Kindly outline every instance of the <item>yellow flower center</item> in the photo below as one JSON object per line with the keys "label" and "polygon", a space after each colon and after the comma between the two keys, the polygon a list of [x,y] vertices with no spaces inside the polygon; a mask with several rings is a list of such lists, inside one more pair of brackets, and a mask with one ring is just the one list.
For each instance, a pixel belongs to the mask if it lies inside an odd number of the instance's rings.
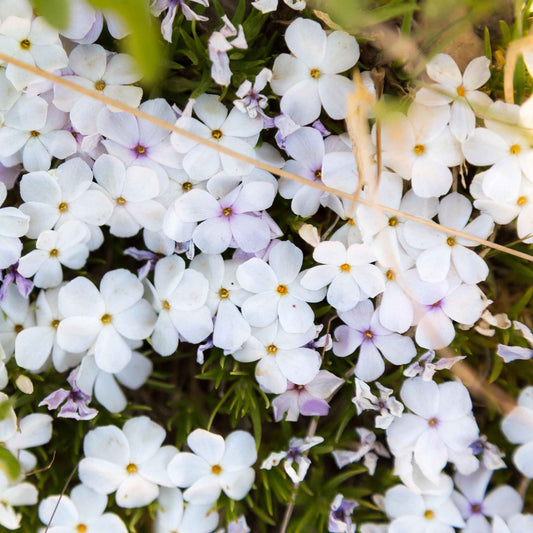
{"label": "yellow flower center", "polygon": [[349,218],[347,222],[348,222],[349,225],[354,226],[355,226],[355,220],[354,222],[353,218]]}
{"label": "yellow flower center", "polygon": [[321,180],[322,176],[322,172],[321,169],[317,169],[314,173],[314,175],[317,180]]}
{"label": "yellow flower center", "polygon": [[231,216],[232,212],[232,208],[231,207],[227,207],[223,209],[222,214],[226,217],[227,217]]}
{"label": "yellow flower center", "polygon": [[287,294],[288,290],[286,286],[279,284],[276,290],[280,295],[284,295]]}
{"label": "yellow flower center", "polygon": [[126,204],[126,200],[122,197],[118,197],[117,199],[116,197],[116,202],[118,205],[122,205]]}
{"label": "yellow flower center", "polygon": [[58,210],[62,213],[66,212],[68,209],[68,204],[64,202],[61,202],[58,206]]}
{"label": "yellow flower center", "polygon": [[112,321],[112,317],[110,314],[106,313],[103,316],[102,314],[101,320],[102,324],[107,325],[111,323]]}
{"label": "yellow flower center", "polygon": [[219,140],[223,135],[222,131],[218,129],[216,129],[211,131],[211,135],[215,140]]}
{"label": "yellow flower center", "polygon": [[192,190],[193,186],[194,185],[190,182],[184,182],[182,185],[182,190],[183,192],[187,192],[191,190]]}
{"label": "yellow flower center", "polygon": [[100,79],[94,83],[94,88],[98,91],[102,91],[104,90],[106,86],[106,82],[105,81]]}
{"label": "yellow flower center", "polygon": [[221,288],[218,293],[220,299],[225,299],[229,298],[229,291],[225,288]]}
{"label": "yellow flower center", "polygon": [[85,533],[87,530],[87,526],[84,524],[78,524],[76,528],[76,531],[79,533]]}
{"label": "yellow flower center", "polygon": [[272,354],[273,354],[277,353],[278,349],[275,345],[272,344],[267,347],[267,353]]}
{"label": "yellow flower center", "polygon": [[33,137],[38,137],[40,134],[41,133],[35,130],[31,130],[33,131],[30,131],[30,135]]}
{"label": "yellow flower center", "polygon": [[341,265],[340,266],[340,270],[344,272],[350,272],[351,268],[351,266],[349,264],[345,263]]}
{"label": "yellow flower center", "polygon": [[424,518],[428,520],[432,520],[433,519],[435,515],[434,511],[430,510],[426,510],[424,514]]}
{"label": "yellow flower center", "polygon": [[518,206],[522,206],[526,204],[527,202],[527,197],[525,196],[520,196],[517,200],[517,202],[516,202]]}
{"label": "yellow flower center", "polygon": [[218,475],[222,472],[222,468],[220,465],[216,464],[211,467],[211,470],[213,474]]}
{"label": "yellow flower center", "polygon": [[50,326],[51,327],[55,329],[57,329],[59,325],[60,321],[57,319],[55,319],[51,321]]}
{"label": "yellow flower center", "polygon": [[390,217],[388,223],[389,226],[394,227],[398,224],[398,220],[397,217]]}
{"label": "yellow flower center", "polygon": [[168,311],[170,309],[170,305],[168,301],[167,300],[163,300],[161,303],[162,308]]}
{"label": "yellow flower center", "polygon": [[453,237],[448,237],[446,240],[447,245],[451,247],[455,246],[457,243],[456,239]]}
{"label": "yellow flower center", "polygon": [[56,257],[60,254],[59,253],[58,249],[54,248],[49,251],[49,256],[52,257]]}
{"label": "yellow flower center", "polygon": [[19,44],[20,44],[20,48],[24,50],[29,50],[31,46],[31,43],[28,38],[21,40]]}
{"label": "yellow flower center", "polygon": [[428,425],[431,427],[433,427],[437,426],[438,422],[438,420],[437,419],[433,417],[428,421]]}
{"label": "yellow flower center", "polygon": [[14,330],[16,334],[20,333],[24,328],[23,325],[19,324],[17,324],[14,326]]}
{"label": "yellow flower center", "polygon": [[458,96],[460,97],[464,97],[465,95],[465,88],[462,86],[458,86],[456,90]]}
{"label": "yellow flower center", "polygon": [[386,278],[390,281],[395,280],[396,276],[393,270],[389,269],[390,270],[387,270],[385,274]]}
{"label": "yellow flower center", "polygon": [[146,152],[146,148],[145,147],[141,145],[137,145],[134,150],[135,150],[136,153],[140,155],[144,154]]}
{"label": "yellow flower center", "polygon": [[421,144],[416,144],[413,149],[414,153],[417,155],[422,155],[425,151],[425,146]]}
{"label": "yellow flower center", "polygon": [[133,474],[137,472],[137,465],[133,463],[129,463],[126,468],[127,473],[129,474]]}
{"label": "yellow flower center", "polygon": [[364,332],[364,337],[367,339],[372,339],[374,335],[372,331],[370,330],[368,330]]}
{"label": "yellow flower center", "polygon": [[521,149],[521,147],[517,144],[515,144],[511,146],[509,150],[512,155],[516,155],[520,153]]}
{"label": "yellow flower center", "polygon": [[322,75],[320,70],[316,68],[314,68],[310,70],[310,74],[311,78],[315,79],[319,79],[321,76]]}

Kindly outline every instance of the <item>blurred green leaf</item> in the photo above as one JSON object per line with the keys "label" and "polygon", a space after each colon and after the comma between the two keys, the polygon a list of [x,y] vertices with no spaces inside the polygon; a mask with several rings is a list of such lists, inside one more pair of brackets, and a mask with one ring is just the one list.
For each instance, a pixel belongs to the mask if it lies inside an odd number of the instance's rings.
{"label": "blurred green leaf", "polygon": [[20,476],[21,470],[20,464],[17,460],[7,449],[0,445],[0,468],[6,475],[10,480],[15,480]]}
{"label": "blurred green leaf", "polygon": [[60,30],[64,29],[68,26],[69,18],[69,4],[68,0],[30,0],[36,13],[37,14],[44,17],[51,25]]}

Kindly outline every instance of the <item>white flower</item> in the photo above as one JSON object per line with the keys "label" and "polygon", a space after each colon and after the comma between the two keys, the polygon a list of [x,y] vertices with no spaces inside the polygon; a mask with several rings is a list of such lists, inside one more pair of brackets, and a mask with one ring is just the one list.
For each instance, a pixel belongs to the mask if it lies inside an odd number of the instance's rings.
{"label": "white flower", "polygon": [[235,107],[243,113],[247,113],[250,118],[254,119],[259,114],[263,116],[263,109],[268,105],[268,100],[266,96],[260,94],[272,77],[272,71],[266,68],[263,68],[256,77],[253,86],[249,80],[245,80],[239,87],[236,92],[237,99],[233,101]]}
{"label": "white flower", "polygon": [[[196,14],[185,2],[185,0],[152,0],[150,8],[153,15],[158,17],[166,8],[167,12],[161,23],[161,32],[164,39],[169,42],[172,42],[173,23],[178,11],[178,8],[180,8],[186,20],[209,21],[208,17],[207,17]],[[192,0],[192,1],[205,7],[209,6],[208,0]]]}
{"label": "white flower", "polygon": [[378,398],[372,393],[369,385],[355,377],[355,383],[356,395],[352,400],[357,410],[359,416],[363,411],[368,410],[378,411],[379,413],[375,420],[375,428],[387,429],[396,417],[401,417],[404,409],[403,404],[397,400],[392,394],[393,390],[382,386],[378,381],[375,384],[380,393]]}
{"label": "white flower", "polygon": [[34,304],[35,308],[36,325],[25,328],[17,335],[15,342],[15,358],[18,365],[35,373],[41,371],[46,365],[50,357],[57,372],[63,372],[79,363],[84,353],[76,354],[67,352],[60,347],[57,342],[57,329],[62,317],[59,313],[57,302],[59,287],[45,291],[40,291]]}
{"label": "white flower", "polygon": [[[20,193],[25,203],[21,205],[21,211],[30,216],[30,222],[27,234],[28,238],[37,239],[41,232],[58,226],[67,220],[79,220],[89,225],[91,231],[95,231],[94,226],[103,225],[109,218],[113,209],[113,204],[104,193],[94,188],[92,172],[88,165],[80,158],[73,158],[60,165],[57,169],[46,172],[32,172],[23,176],[20,185]],[[100,243],[91,241],[90,249],[95,249],[104,239],[100,235]]]}
{"label": "white flower", "polygon": [[[252,3],[252,7],[253,6],[264,14],[274,11],[278,8],[278,0],[257,0]],[[295,10],[301,11],[305,8],[306,4],[306,0],[283,0],[286,5]]]}
{"label": "white flower", "polygon": [[[76,46],[70,53],[68,67],[73,74],[65,76],[67,80],[99,92],[106,96],[119,100],[133,107],[138,107],[142,96],[142,88],[129,85],[141,79],[132,57],[126,54],[110,54],[102,47],[96,44]],[[75,129],[83,135],[91,135],[97,133],[96,121],[100,111],[105,108],[106,104],[58,85],[54,85],[54,105],[63,111],[70,112],[70,118]]]}
{"label": "white flower", "polygon": [[314,290],[321,289],[329,285],[327,292],[327,302],[339,312],[343,312],[353,308],[360,302],[370,297],[374,297],[385,290],[384,275],[375,265],[371,264],[376,259],[374,254],[370,248],[363,244],[353,244],[347,250],[342,243],[335,241],[323,241],[315,248],[313,254],[313,259],[323,265],[310,268],[302,278],[302,286],[307,289]]}
{"label": "white flower", "polygon": [[222,490],[230,498],[234,500],[242,500],[251,488],[256,475],[252,467],[258,458],[253,437],[245,431],[235,431],[229,434],[225,440],[222,436],[200,429],[196,429],[187,438],[188,447],[195,453],[181,452],[176,455],[169,464],[168,471],[171,480],[179,487],[188,489],[182,494],[186,501],[195,504],[213,504],[218,498]]}
{"label": "white flower", "polygon": [[34,275],[34,283],[37,288],[50,288],[57,287],[63,280],[62,265],[75,270],[82,268],[85,264],[89,254],[88,243],[90,236],[89,228],[82,222],[71,220],[60,226],[57,231],[51,230],[43,231],[39,236],[36,243],[36,248],[20,259],[18,269],[19,273],[28,278]]}
{"label": "white flower", "polygon": [[[59,39],[58,32],[48,24],[43,17],[37,17],[33,19],[14,16],[8,16],[0,25],[0,49],[6,54],[14,57],[19,60],[47,71],[52,71],[66,67],[68,63],[68,59]],[[18,90],[25,88],[30,82],[39,79],[37,75],[21,69],[10,63],[6,69],[6,76]]]}
{"label": "white flower", "polygon": [[[454,236],[416,222],[406,221],[403,234],[407,244],[415,249],[422,250],[415,262],[422,281],[435,282],[443,281],[447,277],[451,264],[463,282],[470,284],[475,284],[485,280],[489,272],[488,266],[482,258],[469,248],[476,246],[475,242],[459,237]],[[481,215],[469,223],[470,216],[472,212],[472,205],[466,197],[454,192],[443,198],[440,203],[438,213],[439,224],[485,239],[492,233],[494,226],[492,219],[487,215]]]}
{"label": "white flower", "polygon": [[314,338],[316,329],[313,325],[304,333],[287,333],[280,326],[277,320],[270,325],[263,328],[255,328],[249,338],[243,345],[241,349],[236,351],[232,355],[237,361],[244,362],[258,361],[255,371],[255,376],[262,389],[270,393],[280,394],[286,392],[289,381],[298,385],[305,385],[311,382],[318,374],[321,363],[320,354],[315,350],[304,346]]}
{"label": "white flower", "polygon": [[161,488],[158,500],[159,507],[155,517],[155,526],[154,533],[174,533],[178,531],[181,533],[210,533],[216,528],[219,518],[218,513],[212,509],[212,504],[197,505],[199,504],[189,504],[185,506],[182,494],[180,490],[175,488]]}
{"label": "white flower", "polygon": [[516,490],[508,485],[500,485],[485,496],[493,471],[480,467],[477,471],[467,476],[459,474],[455,475],[455,483],[457,489],[452,495],[452,499],[460,511],[466,523],[463,533],[491,533],[491,528],[486,517],[493,517],[497,516],[507,519],[521,512],[523,505],[522,498]]}
{"label": "white flower", "polygon": [[489,107],[492,102],[488,95],[478,90],[483,85],[490,79],[490,60],[484,56],[478,57],[469,62],[462,76],[455,60],[450,56],[442,53],[437,55],[428,62],[426,69],[429,77],[436,82],[435,89],[429,88],[422,88],[417,92],[415,100],[420,103],[429,106],[446,105],[451,103],[450,127],[453,134],[459,142],[463,142],[475,128],[476,118],[472,105],[482,109]]}
{"label": "white flower", "polygon": [[340,317],[346,325],[342,325],[336,328],[334,334],[333,353],[341,358],[352,354],[360,347],[354,374],[363,381],[372,381],[379,378],[383,373],[385,369],[383,357],[397,366],[410,362],[416,354],[416,348],[411,338],[394,333],[383,327],[379,321],[379,310],[374,311],[371,300],[363,300],[350,311],[339,313]]}
{"label": "white flower", "polygon": [[485,175],[482,186],[483,191],[489,198],[501,202],[517,200],[523,175],[533,182],[533,153],[527,136],[522,132],[519,115],[519,106],[496,101],[489,109],[489,118],[485,119],[485,128],[476,128],[462,145],[463,152],[468,162],[478,166],[490,166]]}
{"label": "white flower", "polygon": [[[311,464],[310,458],[303,454],[316,445],[320,444],[324,441],[323,437],[317,436],[303,438],[291,438],[289,442],[289,450],[285,451],[271,453],[261,464],[261,469],[265,469],[269,470],[278,465],[283,459],[284,463],[283,466],[285,471],[293,483],[300,483],[304,479]],[[293,467],[294,462],[297,466],[297,470]]]}
{"label": "white flower", "polygon": [[15,285],[13,284],[8,286],[5,299],[0,302],[0,344],[7,359],[11,357],[14,352],[16,336],[24,329],[33,326],[35,321],[33,309],[29,308],[29,299],[22,296]]}
{"label": "white flower", "polygon": [[[104,513],[107,505],[107,499],[105,495],[96,492],[83,485],[78,485],[72,489],[70,496],[50,496],[41,501],[39,505],[39,517],[42,523],[48,526],[48,533],[78,533],[82,531],[104,531],[108,533],[127,533],[127,528],[120,518],[115,513]],[[40,528],[41,533],[45,530]]]}
{"label": "white flower", "polygon": [[533,478],[533,387],[529,386],[524,389],[521,393],[518,400],[518,404],[504,419],[502,423],[502,429],[507,439],[514,444],[520,445],[513,454],[513,462],[520,472],[527,477]]}
{"label": "white flower", "polygon": [[0,471],[0,525],[10,530],[15,530],[20,528],[21,515],[16,513],[12,506],[29,505],[35,505],[38,500],[38,492],[36,488],[29,483],[16,481],[12,483],[9,482],[4,472]]}
{"label": "white flower", "polygon": [[85,436],[83,446],[85,458],[79,463],[79,478],[85,486],[101,494],[109,494],[116,491],[115,499],[118,506],[127,508],[144,507],[156,499],[159,494],[159,486],[171,487],[172,483],[167,473],[167,465],[177,452],[173,446],[161,446],[165,438],[165,430],[145,416],[129,419],[121,430],[114,426],[101,426],[91,431]]}
{"label": "white flower", "polygon": [[[194,102],[194,110],[200,121],[189,116],[180,116],[175,126],[191,131],[204,138],[252,158],[255,157],[253,147],[263,126],[263,121],[261,117],[252,119],[235,108],[231,110],[229,114],[225,106],[219,100],[217,95],[203,94]],[[245,175],[253,169],[251,165],[238,161],[231,157],[199,144],[175,133],[171,133],[171,143],[178,152],[185,154],[183,161],[183,168],[191,175],[201,175],[209,177],[222,169],[230,175]]]}
{"label": "white flower", "polygon": [[224,252],[228,247],[239,248],[245,252],[256,252],[267,247],[270,241],[270,227],[266,221],[256,216],[256,212],[268,209],[272,204],[277,190],[271,183],[258,181],[240,185],[218,200],[209,193],[199,189],[193,190],[177,199],[174,206],[177,216],[185,222],[201,222],[193,231],[192,238],[195,244],[202,252],[212,254]]}
{"label": "white flower", "polygon": [[191,268],[186,269],[184,260],[173,254],[158,261],[155,268],[153,285],[147,279],[145,282],[151,293],[154,310],[159,314],[151,338],[152,343],[156,352],[164,356],[170,355],[176,351],[180,336],[188,342],[197,343],[201,342],[212,332],[213,326],[210,312],[206,305],[209,287],[208,281],[203,274]]}
{"label": "white flower", "polygon": [[214,254],[200,254],[193,259],[190,266],[204,275],[209,283],[209,290],[207,304],[215,318],[213,333],[213,344],[221,349],[233,351],[241,347],[244,342],[249,338],[251,331],[249,323],[243,317],[237,306],[240,306],[248,294],[237,283],[235,271],[240,264],[234,260],[224,261],[222,256]]}
{"label": "white flower", "polygon": [[426,533],[454,533],[456,527],[463,527],[464,523],[458,510],[450,498],[453,484],[446,475],[441,482],[442,488],[438,494],[418,494],[403,485],[397,485],[386,492],[385,497],[385,511],[392,520],[388,530],[389,533],[405,533],[409,532]]}
{"label": "white flower", "polygon": [[[25,235],[29,227],[30,217],[14,207],[9,207],[0,208],[0,270],[7,268],[19,260],[22,249],[22,244],[19,238]],[[5,185],[0,182],[0,207],[4,202],[7,195],[7,190]]]}
{"label": "white flower", "polygon": [[135,235],[142,227],[154,231],[159,231],[162,226],[165,210],[163,206],[155,200],[161,191],[156,173],[147,167],[135,165],[126,168],[120,159],[105,153],[95,161],[93,168],[95,178],[99,186],[98,190],[103,193],[113,202],[114,208],[108,221],[111,234],[121,237],[129,237]]}
{"label": "white flower", "polygon": [[274,62],[271,86],[275,93],[282,96],[280,105],[282,112],[288,115],[297,123],[301,125],[309,124],[319,117],[322,105],[332,119],[344,119],[347,112],[348,94],[354,90],[352,81],[338,74],[352,68],[359,59],[359,47],[354,37],[342,31],[334,31],[328,36],[318,22],[308,19],[298,18],[290,24],[285,33],[285,39],[291,54],[280,54]]}
{"label": "white flower", "polygon": [[314,322],[314,314],[307,302],[317,302],[323,298],[324,290],[308,290],[303,288],[300,283],[301,276],[299,272],[303,261],[303,253],[295,245],[288,241],[284,241],[277,244],[270,250],[268,264],[257,257],[250,259],[237,268],[237,278],[242,288],[254,294],[243,303],[242,308],[243,315],[253,327],[264,327],[269,325],[279,317],[281,327],[289,333],[302,333],[308,330]]}
{"label": "white flower", "polygon": [[479,436],[479,430],[472,414],[472,404],[467,390],[462,384],[455,382],[448,382],[438,385],[434,382],[423,381],[420,377],[404,381],[401,391],[402,400],[411,413],[407,413],[394,420],[387,430],[387,438],[390,449],[395,456],[403,456],[413,453],[413,460],[427,478],[434,483],[438,482],[439,476],[448,461],[454,462],[459,472],[467,474],[475,470],[478,463],[468,446]]}
{"label": "white flower", "polygon": [[421,375],[424,381],[432,381],[435,371],[452,368],[454,364],[466,358],[466,356],[445,357],[439,358],[435,363],[431,362],[435,359],[435,354],[434,350],[429,350],[421,355],[417,360],[404,370],[403,375],[412,378]]}
{"label": "white flower", "polygon": [[416,195],[424,198],[441,196],[449,191],[453,181],[452,174],[449,168],[460,164],[463,160],[459,144],[452,135],[448,125],[450,114],[449,108],[442,106],[429,108],[420,104],[413,103],[410,107],[407,116],[399,114],[391,114],[383,124],[382,137],[383,161],[385,165],[401,175],[404,179],[411,180],[412,188]]}
{"label": "white flower", "polygon": [[126,340],[143,340],[151,334],[155,323],[155,314],[150,305],[143,297],[143,286],[134,274],[124,269],[106,272],[100,283],[100,292],[87,278],[77,277],[60,289],[58,300],[59,312],[65,317],[58,326],[57,342],[65,350],[77,353],[94,347],[95,359],[100,369],[111,373],[118,372],[126,366],[131,358],[131,349]]}

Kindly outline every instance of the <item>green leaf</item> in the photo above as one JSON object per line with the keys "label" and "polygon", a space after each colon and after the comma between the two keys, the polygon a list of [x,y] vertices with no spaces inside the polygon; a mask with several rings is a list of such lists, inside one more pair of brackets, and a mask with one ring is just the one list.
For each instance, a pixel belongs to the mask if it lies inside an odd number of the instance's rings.
{"label": "green leaf", "polygon": [[66,29],[69,22],[69,4],[68,0],[30,0],[36,14],[44,17],[46,21],[59,30]]}
{"label": "green leaf", "polygon": [[0,445],[0,468],[6,475],[9,479],[14,480],[20,476],[21,470],[20,464],[17,460],[7,449]]}
{"label": "green leaf", "polygon": [[492,54],[490,38],[490,32],[488,27],[485,27],[484,32],[484,54],[491,62],[492,60]]}
{"label": "green leaf", "polygon": [[149,9],[149,3],[145,0],[88,0],[94,7],[110,12],[119,17],[130,33],[124,40],[126,51],[134,56],[146,83],[153,84],[161,75],[161,58],[163,54],[159,32]]}

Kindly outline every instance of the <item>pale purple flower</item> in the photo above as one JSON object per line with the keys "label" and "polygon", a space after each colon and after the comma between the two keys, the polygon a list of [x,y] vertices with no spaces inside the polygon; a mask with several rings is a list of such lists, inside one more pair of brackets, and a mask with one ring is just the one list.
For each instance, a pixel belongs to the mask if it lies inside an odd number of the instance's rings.
{"label": "pale purple flower", "polygon": [[339,493],[335,497],[330,507],[330,511],[328,525],[328,532],[333,533],[355,533],[356,529],[356,525],[351,521],[351,515],[358,504],[355,500],[345,499],[343,495]]}
{"label": "pale purple flower", "polygon": [[6,268],[7,272],[4,275],[0,270],[0,301],[4,300],[7,293],[7,289],[10,284],[15,283],[19,292],[24,298],[28,298],[33,288],[33,282],[20,274],[17,269],[18,265],[18,262]]}
{"label": "pale purple flower", "polygon": [[371,391],[369,385],[357,378],[355,379],[356,389],[356,395],[352,400],[356,407],[358,415],[367,410],[372,410],[380,412],[375,421],[375,428],[387,429],[396,417],[401,417],[404,407],[392,394],[393,390],[382,386],[379,382],[376,382],[376,386],[380,392],[379,398],[374,395]]}
{"label": "pale purple flower", "polygon": [[[160,16],[163,11],[167,10],[166,14],[161,23],[161,32],[164,39],[169,42],[172,42],[172,33],[174,20],[180,7],[186,20],[208,21],[208,17],[202,16],[197,14],[186,4],[184,0],[153,0],[150,10],[154,16]],[[203,6],[208,7],[208,0],[191,0]]]}
{"label": "pale purple flower", "polygon": [[519,346],[508,346],[500,344],[499,343],[496,354],[503,359],[506,364],[515,360],[527,360],[533,358],[533,349],[523,347]]}
{"label": "pale purple flower", "polygon": [[157,262],[162,257],[150,251],[142,250],[133,247],[128,247],[123,253],[139,261],[146,261],[137,271],[139,280],[143,280],[147,276],[149,272],[153,271]]}
{"label": "pale purple flower", "polygon": [[486,435],[480,435],[480,437],[469,445],[474,455],[481,455],[480,462],[486,469],[491,470],[506,468],[506,464],[502,459],[505,455],[497,446],[489,442]]}
{"label": "pale purple flower", "polygon": [[49,410],[53,410],[58,409],[62,404],[57,417],[68,418],[72,418],[78,420],[89,420],[94,418],[99,413],[96,409],[88,407],[88,404],[91,400],[91,396],[80,390],[76,381],[78,369],[74,369],[69,375],[67,380],[72,389],[71,391],[61,388],[52,393],[40,402],[38,406],[47,406]]}
{"label": "pale purple flower", "polygon": [[452,368],[455,363],[466,358],[466,356],[446,357],[439,358],[438,360],[433,363],[435,356],[434,350],[428,350],[418,358],[419,359],[410,365],[404,370],[403,375],[407,377],[415,377],[421,374],[423,381],[432,381],[435,371]]}
{"label": "pale purple flower", "polygon": [[260,93],[272,77],[272,73],[268,68],[263,68],[256,78],[253,85],[249,80],[245,80],[240,86],[236,92],[238,99],[233,102],[236,108],[243,113],[247,113],[251,118],[255,118],[259,113],[269,124],[271,119],[265,115],[264,110],[268,103],[268,98]]}

